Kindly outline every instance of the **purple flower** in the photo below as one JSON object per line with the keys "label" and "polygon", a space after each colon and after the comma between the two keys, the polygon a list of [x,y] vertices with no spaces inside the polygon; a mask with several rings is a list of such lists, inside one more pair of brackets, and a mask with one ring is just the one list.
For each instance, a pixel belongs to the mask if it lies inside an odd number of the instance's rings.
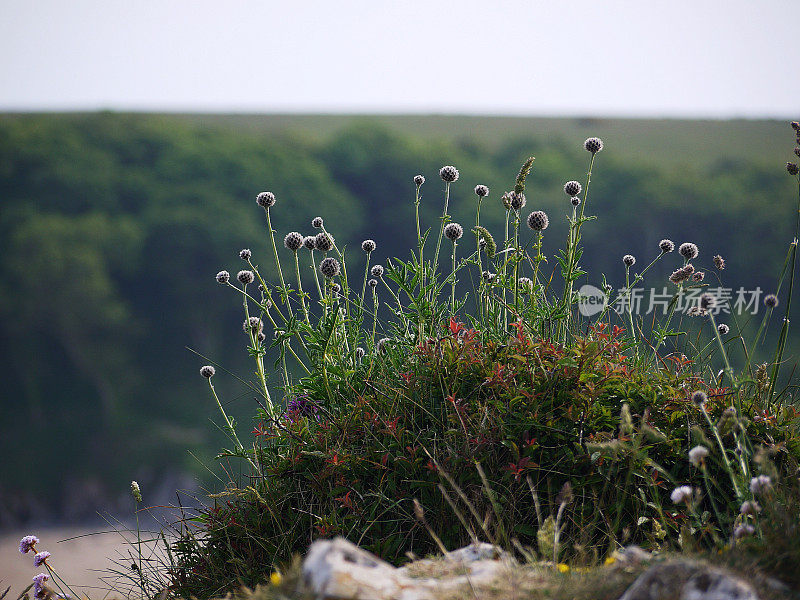
{"label": "purple flower", "polygon": [[46,551],[38,552],[34,557],[34,567],[40,567],[52,554]]}
{"label": "purple flower", "polygon": [[33,577],[35,597],[40,598],[44,596],[44,583],[49,579],[49,575],[45,573],[41,573],[34,577]]}
{"label": "purple flower", "polygon": [[35,545],[39,543],[40,541],[38,537],[31,535],[22,538],[20,542],[19,549],[20,553],[26,554],[30,551],[35,549]]}
{"label": "purple flower", "polygon": [[317,403],[309,398],[307,394],[303,394],[297,396],[287,404],[287,414],[294,416],[310,417],[316,415],[319,409]]}

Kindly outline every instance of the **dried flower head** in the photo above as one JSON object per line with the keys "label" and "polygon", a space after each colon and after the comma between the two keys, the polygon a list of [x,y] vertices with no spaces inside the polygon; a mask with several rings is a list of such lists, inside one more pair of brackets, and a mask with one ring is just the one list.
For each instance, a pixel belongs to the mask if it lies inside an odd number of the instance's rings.
{"label": "dried flower head", "polygon": [[698,306],[694,306],[689,308],[686,312],[686,315],[694,317],[698,316],[706,316],[708,313],[708,311]]}
{"label": "dried flower head", "polygon": [[684,502],[688,504],[692,501],[693,494],[693,490],[691,486],[686,485],[677,487],[673,490],[670,496],[673,503],[677,504],[684,503]]}
{"label": "dried flower head", "polygon": [[585,140],[584,145],[585,149],[593,154],[597,153],[603,149],[603,143],[601,139],[596,137],[592,137]]}
{"label": "dried flower head", "polygon": [[693,274],[684,267],[682,267],[672,272],[669,278],[671,282],[677,285],[685,281]]}
{"label": "dried flower head", "polygon": [[791,162],[787,162],[786,165],[786,169],[789,174],[793,176],[798,174],[800,171],[797,164]]}
{"label": "dried flower head", "polygon": [[414,176],[413,180],[416,186],[419,187],[425,182],[425,178],[423,175],[419,174],[415,176]]}
{"label": "dried flower head", "polygon": [[377,287],[378,283],[377,279],[373,278],[372,278],[368,280],[368,283],[369,287],[373,288]]}
{"label": "dried flower head", "polygon": [[762,495],[768,492],[772,489],[772,481],[770,477],[766,475],[760,475],[751,479],[749,486],[750,491],[755,495]]}
{"label": "dried flower head", "polygon": [[526,196],[522,193],[518,193],[513,191],[509,193],[509,198],[508,198],[511,209],[518,211],[522,209],[526,204]]}
{"label": "dried flower head", "polygon": [[755,515],[763,510],[760,505],[757,501],[754,500],[750,501],[750,500],[742,503],[740,507],[740,514],[745,515]]}
{"label": "dried flower head", "polygon": [[34,567],[38,568],[44,564],[51,557],[51,553],[46,551],[38,552],[34,557]]}
{"label": "dried flower head", "polygon": [[142,498],[141,491],[139,484],[134,479],[131,483],[131,494],[134,499],[138,502],[142,502]]}
{"label": "dried flower head", "polygon": [[687,242],[682,244],[679,248],[679,252],[682,256],[688,260],[694,259],[698,256],[699,252],[697,245],[692,243]]}
{"label": "dried flower head", "polygon": [[381,265],[377,265],[377,264],[372,266],[370,272],[373,277],[379,278],[383,276],[384,272],[384,267]]}
{"label": "dried flower head", "polygon": [[533,287],[533,283],[531,279],[527,277],[519,277],[518,280],[518,286],[524,290],[528,290]]}
{"label": "dried flower head", "polygon": [[391,341],[390,338],[386,337],[378,340],[376,344],[376,350],[379,354],[380,353],[384,352],[386,348],[388,343]]}
{"label": "dried flower head", "polygon": [[249,270],[242,270],[237,273],[237,279],[241,284],[246,285],[250,284],[254,281],[255,277],[253,272]]}
{"label": "dried flower head", "polygon": [[705,458],[709,455],[708,449],[703,446],[699,445],[694,447],[690,450],[688,454],[690,463],[696,467],[700,467],[704,462]]}
{"label": "dried flower head", "polygon": [[659,243],[659,247],[663,253],[670,253],[674,251],[675,245],[673,241],[668,239],[662,239]]}
{"label": "dried flower head", "polygon": [[284,246],[291,251],[296,252],[303,246],[304,240],[304,236],[298,232],[290,232],[285,236],[284,241]]}
{"label": "dried flower head", "polygon": [[724,270],[726,265],[725,261],[721,255],[714,255],[713,260],[715,267],[719,270]]}
{"label": "dried flower head", "polygon": [[321,261],[319,268],[321,273],[327,278],[332,278],[340,274],[340,264],[336,259],[331,257],[327,257]]}
{"label": "dried flower head", "polygon": [[216,281],[221,284],[226,284],[229,282],[230,278],[230,274],[227,270],[223,270],[219,272],[218,272],[216,276]]}
{"label": "dried flower head", "polygon": [[305,236],[303,239],[303,244],[306,249],[310,250],[314,250],[315,248],[315,236],[311,235],[309,236]]}
{"label": "dried flower head", "polygon": [[705,274],[704,272],[695,272],[692,278],[694,282],[701,282],[704,280]]}
{"label": "dried flower head", "polygon": [[321,216],[317,216],[312,219],[311,224],[313,228],[321,229],[323,226],[323,219]]}
{"label": "dried flower head", "polygon": [[266,209],[270,208],[275,204],[276,200],[275,195],[271,192],[266,191],[258,193],[256,200],[256,203],[260,206]]}
{"label": "dried flower head", "polygon": [[714,296],[708,293],[703,293],[700,298],[700,307],[705,310],[713,309],[716,305],[716,300]]}
{"label": "dried flower head", "polygon": [[240,259],[247,261],[249,261],[252,256],[252,253],[250,249],[242,249],[239,254]]}
{"label": "dried flower head", "polygon": [[730,330],[728,325],[723,323],[720,323],[717,328],[720,335],[726,335],[728,334]]}
{"label": "dried flower head", "polygon": [[36,544],[41,543],[38,537],[32,535],[28,535],[23,537],[20,542],[19,547],[19,553],[26,554],[35,549]]}
{"label": "dried flower head", "polygon": [[449,239],[454,242],[455,242],[463,236],[463,227],[457,223],[453,222],[446,225],[444,229],[444,235]]}
{"label": "dried flower head", "polygon": [[564,191],[567,195],[571,197],[579,195],[582,189],[581,184],[577,181],[568,181],[564,186]]}
{"label": "dried flower head", "polygon": [[510,210],[511,208],[511,192],[505,192],[501,197],[501,202],[506,210]]}
{"label": "dried flower head", "polygon": [[707,395],[702,391],[698,390],[692,394],[691,399],[694,404],[698,406],[704,406],[707,401]]}
{"label": "dried flower head", "polygon": [[528,216],[527,221],[529,228],[535,231],[542,231],[549,226],[549,221],[548,217],[544,211],[534,211]]}
{"label": "dried flower head", "polygon": [[629,254],[627,254],[623,256],[622,260],[625,266],[629,268],[635,264],[636,260],[634,256]]}
{"label": "dried flower head", "polygon": [[482,198],[488,196],[489,192],[489,188],[485,185],[479,184],[474,189],[476,195]]}
{"label": "dried flower head", "polygon": [[577,196],[573,196],[570,200],[571,204],[575,207],[579,207],[581,203],[581,199]]}
{"label": "dried flower head", "polygon": [[325,252],[330,251],[333,247],[333,238],[328,234],[324,232],[321,232],[315,236],[315,248],[320,251]]}
{"label": "dried flower head", "polygon": [[[357,347],[355,350],[355,356],[358,361],[361,361],[365,355],[365,349],[361,347]],[[417,176],[420,177],[422,176]]]}
{"label": "dried flower head", "polygon": [[779,302],[777,296],[774,294],[770,294],[764,297],[764,303],[768,308],[775,308]]}
{"label": "dried flower head", "polygon": [[206,365],[200,368],[200,373],[202,377],[209,379],[215,375],[215,368],[210,365]]}
{"label": "dried flower head", "polygon": [[459,178],[459,171],[453,166],[448,165],[441,168],[439,174],[442,180],[449,183],[454,182]]}
{"label": "dried flower head", "polygon": [[371,239],[367,239],[362,242],[361,247],[364,252],[370,253],[376,249],[376,242]]}
{"label": "dried flower head", "polygon": [[255,316],[251,316],[243,322],[243,331],[248,332],[252,331],[255,332],[259,332],[263,330],[263,322],[260,318]]}

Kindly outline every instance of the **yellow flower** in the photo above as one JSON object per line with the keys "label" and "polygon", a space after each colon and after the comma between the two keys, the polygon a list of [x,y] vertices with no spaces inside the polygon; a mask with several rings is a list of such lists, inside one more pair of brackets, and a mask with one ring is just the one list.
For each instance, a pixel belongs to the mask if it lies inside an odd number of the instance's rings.
{"label": "yellow flower", "polygon": [[279,572],[275,571],[270,576],[270,580],[271,584],[277,586],[281,584],[283,579],[281,574]]}
{"label": "yellow flower", "polygon": [[613,565],[616,561],[617,559],[613,556],[609,556],[605,559],[604,563],[606,566]]}
{"label": "yellow flower", "polygon": [[558,571],[561,573],[566,573],[570,571],[570,569],[569,565],[563,563],[559,563],[557,566]]}

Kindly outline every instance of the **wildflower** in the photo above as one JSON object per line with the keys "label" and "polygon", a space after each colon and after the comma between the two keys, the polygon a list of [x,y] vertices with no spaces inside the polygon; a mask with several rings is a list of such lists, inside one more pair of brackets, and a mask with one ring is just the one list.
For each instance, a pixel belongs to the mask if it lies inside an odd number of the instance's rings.
{"label": "wildflower", "polygon": [[252,253],[250,249],[242,249],[239,254],[239,256],[242,260],[249,261],[252,255]]}
{"label": "wildflower", "polygon": [[729,326],[726,324],[723,323],[719,324],[717,328],[720,335],[727,335],[729,332]]}
{"label": "wildflower", "polygon": [[693,393],[691,397],[692,402],[699,407],[704,405],[707,401],[707,396],[703,391],[698,390]]}
{"label": "wildflower", "polygon": [[604,565],[609,566],[614,564],[617,560],[614,556],[608,556],[604,561]]}
{"label": "wildflower", "polygon": [[490,283],[493,282],[496,277],[496,274],[487,270],[482,272],[482,276],[484,280],[485,281]]}
{"label": "wildflower", "polygon": [[753,526],[749,524],[739,524],[734,530],[734,538],[739,539],[751,536],[756,532]]}
{"label": "wildflower", "polygon": [[636,260],[634,256],[629,254],[625,254],[627,255],[624,255],[622,260],[625,266],[629,268],[635,264]]}
{"label": "wildflower", "polygon": [[772,482],[770,477],[766,475],[760,475],[751,479],[749,486],[750,491],[755,495],[760,495],[764,494],[772,489]]}
{"label": "wildflower", "polygon": [[564,573],[566,573],[570,571],[570,566],[564,563],[559,563],[557,566],[558,571],[563,574]]}
{"label": "wildflower", "polygon": [[312,219],[311,224],[313,228],[321,229],[323,226],[323,219],[321,216],[317,216]]}
{"label": "wildflower", "polygon": [[135,480],[131,482],[131,494],[134,499],[138,502],[143,502],[139,484]]}
{"label": "wildflower", "polygon": [[312,236],[305,236],[303,239],[303,244],[306,249],[310,250],[314,250],[315,248],[315,236],[311,235]]}
{"label": "wildflower", "polygon": [[41,599],[44,595],[44,583],[49,579],[49,575],[45,573],[41,573],[33,577],[34,587],[34,596]]}
{"label": "wildflower", "polygon": [[243,270],[238,272],[237,276],[237,280],[244,285],[250,284],[254,281],[255,277],[253,272],[249,270]]}
{"label": "wildflower", "polygon": [[259,332],[256,337],[258,342],[261,343],[262,343],[266,340],[266,336],[263,332]]}
{"label": "wildflower", "polygon": [[42,551],[34,555],[34,567],[38,568],[44,564],[51,555],[52,554],[46,551]]}
{"label": "wildflower", "polygon": [[314,415],[318,412],[319,408],[315,401],[309,398],[307,394],[302,394],[287,402],[287,412],[293,413],[297,415],[309,417]]}
{"label": "wildflower", "polygon": [[333,295],[338,297],[341,291],[341,286],[337,283],[332,283],[331,288]]}
{"label": "wildflower", "polygon": [[384,350],[384,348],[389,341],[390,343],[390,338],[380,338],[376,344],[376,351],[381,354]]}
{"label": "wildflower", "polygon": [[291,251],[296,252],[303,246],[304,240],[304,236],[297,232],[290,232],[285,236],[284,241],[284,246]]}
{"label": "wildflower", "polygon": [[690,450],[688,454],[690,463],[696,467],[701,466],[704,462],[709,453],[708,449],[703,446],[699,445],[694,447]]}
{"label": "wildflower", "polygon": [[518,211],[522,209],[526,204],[526,196],[522,193],[518,193],[513,191],[509,193],[509,204],[512,209]]}
{"label": "wildflower", "polygon": [[447,225],[444,230],[444,235],[449,239],[454,242],[455,242],[463,236],[463,227],[459,224],[454,222]]}
{"label": "wildflower", "polygon": [[670,275],[669,280],[675,284],[679,284],[683,282],[689,278],[692,274],[694,270],[694,266],[689,265],[684,266],[676,270]]}
{"label": "wildflower", "polygon": [[384,272],[384,267],[381,265],[373,265],[371,268],[370,272],[373,277],[379,278],[383,276]]}
{"label": "wildflower", "polygon": [[501,201],[503,205],[507,210],[511,210],[511,192],[505,192],[501,197]]}
{"label": "wildflower", "polygon": [[535,231],[542,231],[549,226],[549,221],[548,217],[544,211],[534,211],[529,215],[527,219],[527,223],[530,228]]}
{"label": "wildflower", "polygon": [[364,252],[370,253],[376,249],[376,242],[371,239],[367,239],[362,242],[361,247]]}
{"label": "wildflower", "polygon": [[592,137],[585,140],[584,144],[584,148],[591,153],[595,154],[603,149],[603,143],[601,139],[596,137]]}
{"label": "wildflower", "polygon": [[259,332],[263,330],[263,322],[260,318],[255,316],[252,316],[244,321],[243,328],[244,332],[254,331]]}
{"label": "wildflower", "polygon": [[270,583],[275,586],[277,586],[281,584],[283,580],[282,575],[278,572],[276,571],[270,574]]}
{"label": "wildflower", "polygon": [[737,423],[736,416],[736,410],[732,407],[728,407],[723,411],[717,424],[718,433],[723,436],[728,434],[734,427]]}
{"label": "wildflower", "polygon": [[448,165],[441,168],[439,174],[442,180],[448,183],[454,182],[458,179],[459,175],[459,171],[453,166]]}
{"label": "wildflower", "polygon": [[218,283],[222,284],[226,284],[229,282],[230,278],[230,273],[227,271],[223,270],[219,272],[218,272],[216,276],[216,279]]}
{"label": "wildflower", "polygon": [[789,125],[796,131],[800,132],[800,122],[794,121]]}
{"label": "wildflower", "polygon": [[712,309],[716,304],[716,300],[714,296],[708,293],[703,293],[700,298],[700,307],[704,310]]}
{"label": "wildflower", "polygon": [[715,266],[718,270],[722,270],[726,267],[724,258],[720,255],[716,255],[713,257],[713,261]]}
{"label": "wildflower", "polygon": [[795,155],[799,157],[800,157],[800,147],[795,147],[794,150]]}
{"label": "wildflower", "polygon": [[664,253],[670,253],[674,251],[675,245],[673,241],[668,239],[663,239],[659,242],[659,246],[663,254]]}
{"label": "wildflower", "polygon": [[687,311],[687,315],[694,317],[697,316],[705,316],[709,313],[707,310],[698,306],[693,306]]}
{"label": "wildflower", "polygon": [[688,504],[692,499],[693,494],[693,490],[691,486],[686,485],[677,487],[672,491],[670,498],[674,504],[679,504],[685,502]]}
{"label": "wildflower", "polygon": [[478,243],[478,245],[481,250],[485,250],[487,246],[487,244],[486,239],[482,238],[481,238]]}
{"label": "wildflower", "polygon": [[581,204],[581,200],[579,197],[575,196],[570,199],[571,204],[575,207],[577,207]]}
{"label": "wildflower", "polygon": [[333,246],[333,239],[326,232],[321,232],[315,236],[315,248],[323,252],[326,252],[331,250]]}
{"label": "wildflower", "polygon": [[376,279],[372,278],[368,280],[368,283],[369,287],[373,288],[377,287],[378,283],[378,282]]}
{"label": "wildflower", "polygon": [[755,515],[762,510],[760,505],[757,501],[753,500],[743,502],[740,507],[740,513],[743,515]]}
{"label": "wildflower", "polygon": [[323,259],[319,267],[321,273],[327,278],[332,278],[336,276],[340,273],[340,265],[336,258],[328,257]]}
{"label": "wildflower", "polygon": [[209,379],[215,375],[215,369],[214,367],[210,365],[207,365],[202,367],[201,366],[200,373],[202,377]]}
{"label": "wildflower", "polygon": [[420,187],[425,182],[425,178],[423,175],[419,174],[412,179],[417,187]]}
{"label": "wildflower", "polygon": [[705,274],[704,272],[696,272],[693,276],[692,278],[694,282],[701,282],[704,280]]}
{"label": "wildflower", "polygon": [[271,192],[265,191],[258,194],[256,199],[256,203],[260,206],[266,209],[273,206],[276,201],[275,195]]}
{"label": "wildflower", "polygon": [[518,286],[524,289],[527,289],[532,287],[532,281],[530,278],[526,277],[520,277],[518,280]]}
{"label": "wildflower", "polygon": [[361,347],[357,347],[355,351],[355,356],[358,361],[361,361],[365,355],[365,349]]}
{"label": "wildflower", "polygon": [[786,169],[789,174],[793,176],[798,174],[800,171],[797,164],[791,162],[787,162],[786,165]]}
{"label": "wildflower", "polygon": [[476,195],[482,198],[488,196],[489,192],[489,188],[485,185],[477,185],[474,190]]}
{"label": "wildflower", "polygon": [[564,186],[564,191],[567,195],[571,197],[579,195],[582,189],[581,183],[573,180],[568,182]]}
{"label": "wildflower", "polygon": [[25,554],[32,550],[35,550],[35,545],[39,543],[40,541],[38,537],[31,535],[29,535],[22,538],[19,545],[19,549],[20,553]]}
{"label": "wildflower", "polygon": [[692,243],[687,242],[682,244],[679,248],[679,252],[682,256],[688,260],[694,259],[698,256],[699,252],[697,245]]}
{"label": "wildflower", "polygon": [[778,304],[778,299],[776,295],[774,294],[768,294],[764,299],[764,304],[769,308],[775,308]]}

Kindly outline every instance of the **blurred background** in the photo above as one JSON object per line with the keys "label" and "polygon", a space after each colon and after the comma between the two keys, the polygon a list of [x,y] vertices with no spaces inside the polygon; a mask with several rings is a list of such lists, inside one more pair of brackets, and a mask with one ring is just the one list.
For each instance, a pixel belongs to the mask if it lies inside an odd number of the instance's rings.
{"label": "blurred background", "polygon": [[[290,230],[311,234],[310,218],[324,216],[327,229],[361,259],[358,243],[369,236],[379,243],[373,258],[408,257],[414,238],[412,177],[424,173],[422,210],[425,226],[435,226],[443,204],[438,168],[451,163],[462,171],[451,195],[451,215],[466,224],[474,217],[476,183],[491,187],[481,218],[497,236],[502,230],[501,193],[509,189],[523,159],[536,156],[526,206],[551,215],[544,248],[551,258],[566,236],[565,180],[584,180],[589,159],[581,144],[590,135],[606,141],[593,170],[590,211],[599,217],[585,228],[585,262],[597,285],[602,272],[617,286],[625,281],[620,256],[631,252],[645,265],[656,255],[660,238],[696,242],[702,251],[696,265],[709,269],[715,253],[727,258],[724,287],[774,290],[794,230],[798,189],[784,169],[795,143],[788,121],[800,117],[794,1],[678,1],[669,3],[496,1],[310,2],[136,2],[79,0],[75,2],[0,3],[0,345],[0,529],[98,522],[98,514],[131,518],[130,479],[138,479],[150,506],[185,502],[219,486],[214,457],[224,439],[214,424],[215,408],[197,368],[211,361],[218,363],[217,390],[245,433],[253,429],[254,398],[236,378],[250,379],[239,298],[213,280],[217,271],[243,268],[237,252],[248,247],[268,274],[271,260],[262,209],[253,202],[258,191],[272,190],[279,200],[271,214],[280,239]],[[678,261],[664,262],[648,282],[661,286]],[[800,349],[800,338],[790,329],[789,371]]]}

